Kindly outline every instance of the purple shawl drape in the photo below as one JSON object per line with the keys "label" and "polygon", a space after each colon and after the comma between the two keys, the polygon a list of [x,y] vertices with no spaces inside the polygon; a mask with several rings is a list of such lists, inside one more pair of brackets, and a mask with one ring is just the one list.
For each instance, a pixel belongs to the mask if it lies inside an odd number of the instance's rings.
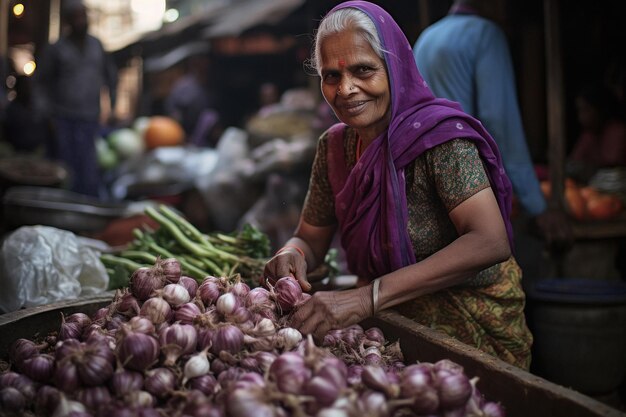
{"label": "purple shawl drape", "polygon": [[[426,150],[452,139],[465,138],[474,142],[483,161],[505,223],[512,249],[512,231],[509,219],[511,207],[511,184],[505,173],[497,146],[480,122],[462,111],[457,103],[434,97],[418,71],[408,40],[391,16],[379,6],[363,1],[350,1],[340,4],[330,11],[351,7],[365,12],[375,24],[384,50],[391,92],[391,120],[387,131],[372,142],[351,171],[333,165],[337,163],[345,165],[345,160],[331,155],[329,159],[329,176],[335,197],[335,205],[341,236],[342,245],[346,251],[350,271],[361,278],[369,280],[416,262],[408,232],[408,213],[405,183],[404,168]],[[343,140],[341,125],[331,128],[328,149],[332,149],[333,136]]]}

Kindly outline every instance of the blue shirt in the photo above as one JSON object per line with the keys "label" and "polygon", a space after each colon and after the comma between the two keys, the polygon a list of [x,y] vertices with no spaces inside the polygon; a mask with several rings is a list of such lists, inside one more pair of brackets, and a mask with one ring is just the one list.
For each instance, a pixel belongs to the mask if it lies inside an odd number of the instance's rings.
{"label": "blue shirt", "polygon": [[422,32],[413,49],[416,62],[421,73],[435,95],[459,102],[464,111],[479,119],[495,140],[500,150],[506,172],[510,179],[515,193],[524,209],[533,216],[542,213],[547,207],[537,179],[527,145],[521,119],[517,98],[512,61],[505,35],[499,27],[491,21],[476,15],[466,14],[450,14],[427,28]]}

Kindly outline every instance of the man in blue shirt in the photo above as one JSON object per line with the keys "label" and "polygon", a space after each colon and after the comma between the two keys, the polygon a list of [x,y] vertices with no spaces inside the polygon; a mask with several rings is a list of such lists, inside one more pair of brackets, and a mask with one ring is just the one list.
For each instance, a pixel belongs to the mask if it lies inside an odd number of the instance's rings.
{"label": "man in blue shirt", "polygon": [[419,37],[414,47],[415,60],[422,75],[435,95],[459,102],[464,110],[480,120],[496,141],[501,153],[505,169],[512,183],[514,191],[521,205],[529,215],[535,218],[537,225],[548,242],[570,240],[570,228],[563,212],[556,210],[549,210],[540,188],[526,142],[517,100],[513,66],[505,35],[496,23],[488,18],[497,14],[502,3],[497,0],[456,0],[447,16],[425,29]]}

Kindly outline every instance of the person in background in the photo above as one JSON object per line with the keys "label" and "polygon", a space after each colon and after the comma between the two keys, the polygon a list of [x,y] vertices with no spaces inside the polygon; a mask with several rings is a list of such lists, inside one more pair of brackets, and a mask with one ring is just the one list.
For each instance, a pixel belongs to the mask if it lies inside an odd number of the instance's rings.
{"label": "person in background", "polygon": [[272,82],[263,82],[259,87],[258,99],[259,103],[259,109],[257,113],[260,117],[271,113],[281,108],[280,105],[281,92],[276,84]]}
{"label": "person in background", "polygon": [[[575,97],[575,104],[580,132],[572,150],[568,156],[566,167],[566,174],[580,183],[588,183],[600,169],[616,168],[623,172],[626,167],[626,122],[624,118],[624,110],[613,89],[599,83],[593,83],[582,87]],[[623,236],[617,239],[617,253],[615,257],[615,263],[622,280],[626,280],[626,237]],[[626,186],[622,181],[621,190],[626,192]]]}
{"label": "person in background", "polygon": [[503,14],[503,0],[455,0],[447,16],[428,27],[420,34],[413,48],[414,58],[421,73],[435,95],[458,102],[465,111],[480,120],[496,141],[502,155],[503,162],[516,196],[525,212],[535,219],[535,224],[548,243],[567,246],[571,240],[571,230],[564,211],[557,208],[549,207],[541,191],[527,145],[518,104],[512,60],[505,35],[496,22]]}
{"label": "person in background", "polygon": [[607,168],[621,166],[626,166],[626,124],[621,116],[619,102],[609,89],[599,85],[590,85],[583,88],[577,95],[575,101],[578,122],[580,126],[580,133],[577,141],[568,158],[568,173],[577,178],[583,180],[587,179],[600,168]]}
{"label": "person in background", "polygon": [[216,132],[221,119],[215,108],[215,100],[211,95],[208,84],[210,72],[210,60],[208,56],[199,55],[190,57],[185,61],[185,73],[174,84],[165,102],[165,112],[180,123],[186,133],[187,143],[199,146],[215,146],[217,141]]}
{"label": "person in background", "polygon": [[35,75],[36,91],[40,109],[50,117],[55,137],[52,154],[66,165],[71,174],[70,190],[86,195],[99,196],[100,174],[96,157],[95,140],[99,132],[101,112],[101,90],[106,87],[109,93],[111,109],[115,107],[116,98],[117,70],[97,38],[88,34],[88,20],[86,8],[80,0],[65,0],[62,5],[62,18],[66,25],[66,31],[57,42],[45,47],[38,61]]}
{"label": "person in background", "polygon": [[392,308],[421,324],[441,331],[517,366],[529,368],[532,337],[523,318],[525,297],[521,284],[521,270],[511,254],[512,231],[509,218],[512,192],[495,142],[477,120],[462,111],[457,103],[435,97],[419,74],[408,40],[392,17],[379,6],[363,1],[348,1],[338,5],[325,16],[318,27],[311,64],[320,76],[322,94],[341,122],[328,129],[319,139],[308,190],[298,226],[294,234],[266,265],[264,276],[269,285],[282,277],[293,275],[305,292],[311,290],[308,273],[322,263],[337,230],[346,256],[349,272],[358,276],[357,288],[338,291],[317,291],[292,314],[290,325],[321,340],[329,330],[344,328],[386,309]]}
{"label": "person in background", "polygon": [[618,102],[621,111],[621,115],[626,119],[626,57],[618,51],[614,51],[614,56],[610,58],[604,75],[604,83],[608,89]]}

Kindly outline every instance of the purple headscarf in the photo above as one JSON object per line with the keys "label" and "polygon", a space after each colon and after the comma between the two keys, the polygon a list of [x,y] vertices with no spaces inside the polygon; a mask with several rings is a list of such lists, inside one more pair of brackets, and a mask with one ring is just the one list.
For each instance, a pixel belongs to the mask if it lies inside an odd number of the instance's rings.
{"label": "purple headscarf", "polygon": [[[375,25],[383,47],[391,93],[390,123],[387,131],[373,141],[367,148],[353,169],[349,172],[343,168],[331,168],[336,158],[329,158],[329,175],[335,198],[336,213],[341,233],[342,245],[346,251],[349,269],[361,278],[370,280],[415,262],[415,256],[408,232],[408,214],[404,168],[425,151],[449,140],[464,138],[471,140],[477,147],[484,164],[504,221],[512,249],[512,231],[509,219],[511,207],[511,184],[505,173],[496,143],[478,120],[463,112],[458,104],[444,99],[435,98],[418,71],[410,45],[403,32],[389,14],[379,6],[363,1],[348,1],[333,8],[329,13],[345,8],[356,8],[367,14]],[[334,133],[344,125],[336,125],[331,130],[330,141]]]}

